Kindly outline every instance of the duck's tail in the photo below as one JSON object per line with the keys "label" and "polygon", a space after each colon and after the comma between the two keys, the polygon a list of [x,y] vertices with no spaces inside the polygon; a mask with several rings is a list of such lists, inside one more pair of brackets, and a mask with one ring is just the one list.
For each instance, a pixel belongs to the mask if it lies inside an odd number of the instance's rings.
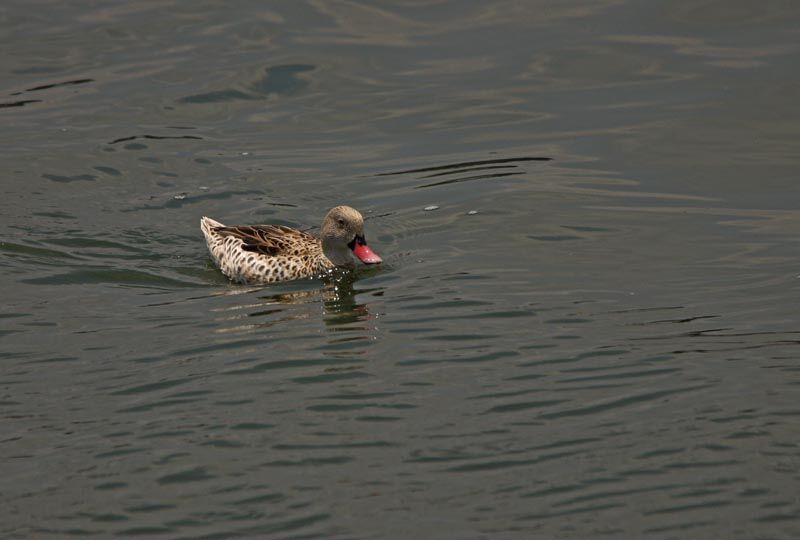
{"label": "duck's tail", "polygon": [[213,235],[213,229],[219,227],[225,227],[222,223],[205,216],[203,216],[200,221],[200,226],[203,233],[207,241],[210,241]]}
{"label": "duck's tail", "polygon": [[200,226],[205,238],[209,252],[215,264],[219,267],[220,265],[220,258],[223,252],[222,245],[222,238],[214,229],[218,227],[224,227],[223,224],[205,216],[203,216],[200,222]]}

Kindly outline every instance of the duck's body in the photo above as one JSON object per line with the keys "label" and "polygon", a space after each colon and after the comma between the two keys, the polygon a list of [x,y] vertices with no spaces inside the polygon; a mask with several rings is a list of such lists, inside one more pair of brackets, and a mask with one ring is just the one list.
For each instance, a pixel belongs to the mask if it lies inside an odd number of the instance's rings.
{"label": "duck's body", "polygon": [[279,225],[226,226],[208,217],[201,218],[201,227],[212,258],[221,271],[233,281],[248,284],[262,284],[306,278],[317,276],[335,267],[354,269],[353,253],[366,264],[380,263],[381,259],[367,247],[363,235],[363,219],[357,211],[344,205],[331,210],[323,222],[320,239],[302,231]]}
{"label": "duck's body", "polygon": [[312,277],[320,274],[334,266],[324,255],[320,241],[307,233],[286,227],[270,225],[242,226],[228,227],[208,217],[202,217],[201,226],[212,258],[221,271],[233,281],[248,284],[267,283]]}

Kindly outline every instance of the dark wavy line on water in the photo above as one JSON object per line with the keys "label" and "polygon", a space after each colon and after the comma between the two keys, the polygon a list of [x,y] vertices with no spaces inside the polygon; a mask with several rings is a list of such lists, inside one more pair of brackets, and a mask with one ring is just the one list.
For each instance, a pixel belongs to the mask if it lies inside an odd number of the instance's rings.
{"label": "dark wavy line on water", "polygon": [[612,400],[594,403],[570,409],[558,410],[548,413],[541,414],[539,418],[550,419],[556,419],[571,416],[581,416],[604,412],[610,410],[659,399],[666,397],[705,389],[713,386],[708,384],[704,384],[685,388],[679,388],[643,393],[627,396]]}
{"label": "dark wavy line on water", "polygon": [[723,337],[730,337],[723,334],[715,334],[719,332],[734,330],[730,327],[722,327],[703,330],[698,330],[676,333],[672,333],[654,336],[648,336],[632,338],[628,338],[628,341],[644,341],[665,340],[669,340],[681,338]]}
{"label": "dark wavy line on water", "polygon": [[126,137],[119,138],[109,142],[110,145],[116,144],[122,142],[126,142],[138,139],[163,140],[166,139],[183,139],[204,140],[203,137],[190,135],[174,136],[164,136],[150,135],[146,134],[144,135],[137,135]]}
{"label": "dark wavy line on water", "polygon": [[460,163],[436,166],[383,173],[376,174],[375,176],[389,176],[425,172],[437,171],[483,165],[489,165],[505,163],[536,161],[550,161],[554,158],[546,157],[517,157],[513,158],[506,158],[465,162]]}
{"label": "dark wavy line on water", "polygon": [[457,472],[461,473],[472,472],[481,472],[494,471],[511,468],[522,467],[529,467],[543,462],[562,459],[583,454],[584,450],[559,452],[526,459],[503,459],[477,462],[464,464],[450,467],[441,472]]}
{"label": "dark wavy line on water", "polygon": [[[395,212],[386,212],[386,213],[371,215],[364,216],[364,220],[366,221],[367,220],[391,216],[395,214]],[[319,227],[315,227],[313,228],[317,228]]]}
{"label": "dark wavy line on water", "polygon": [[22,100],[11,102],[0,103],[0,108],[4,108],[21,107],[31,103],[39,103],[43,101],[41,100],[31,99],[33,100]]}
{"label": "dark wavy line on water", "polygon": [[677,319],[664,319],[649,321],[629,323],[630,326],[643,326],[659,324],[666,323],[678,324],[682,324],[692,322],[699,320],[708,319],[719,318],[719,315],[705,315],[701,316],[688,317]]}
{"label": "dark wavy line on water", "polygon": [[800,334],[800,331],[771,331],[749,332],[741,332],[725,334],[710,334],[711,331],[706,331],[701,334],[705,337],[739,337],[750,336],[773,335]]}
{"label": "dark wavy line on water", "polygon": [[685,306],[656,306],[658,307],[653,307],[637,308],[620,310],[610,311],[607,313],[614,314],[635,313],[653,311],[676,310],[685,309]]}
{"label": "dark wavy line on water", "polygon": [[9,95],[20,95],[25,92],[31,92],[45,90],[58,87],[85,84],[90,82],[94,82],[94,79],[86,78],[82,79],[71,80],[55,83],[42,85],[26,89],[22,91],[15,92]]}
{"label": "dark wavy line on water", "polygon": [[702,353],[709,352],[717,352],[735,350],[749,350],[778,345],[795,345],[800,344],[800,340],[790,338],[800,333],[800,331],[786,331],[736,332],[734,328],[725,327],[679,333],[672,333],[656,336],[650,336],[635,338],[628,338],[628,341],[643,341],[674,340],[684,338],[710,339],[717,338],[745,338],[763,336],[787,336],[787,338],[750,345],[745,345],[749,342],[745,340],[711,341],[703,341],[710,345],[737,345],[737,347],[713,349],[696,349],[671,351],[675,353],[698,352]]}
{"label": "dark wavy line on water", "polygon": [[498,173],[472,176],[461,178],[456,178],[432,183],[416,186],[413,189],[419,189],[439,186],[483,179],[498,178],[520,175],[526,174],[523,172],[511,172],[507,173]]}
{"label": "dark wavy line on water", "polygon": [[516,165],[493,165],[491,166],[481,166],[465,168],[463,169],[449,170],[428,175],[420,177],[424,179],[456,174],[463,172],[471,172],[483,170],[510,169],[518,168]]}

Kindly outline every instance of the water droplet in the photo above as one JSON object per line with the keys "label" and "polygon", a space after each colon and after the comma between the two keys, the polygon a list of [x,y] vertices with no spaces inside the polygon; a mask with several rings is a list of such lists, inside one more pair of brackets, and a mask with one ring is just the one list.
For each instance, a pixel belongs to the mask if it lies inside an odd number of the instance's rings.
{"label": "water droplet", "polygon": [[476,215],[478,212],[475,210],[471,210],[467,212],[467,215]]}
{"label": "water droplet", "polygon": [[439,206],[435,205],[429,205],[424,208],[424,211],[433,211],[439,209]]}
{"label": "water droplet", "polygon": [[178,194],[180,195],[175,195],[173,198],[176,200],[181,200],[185,199],[187,195],[185,194]]}

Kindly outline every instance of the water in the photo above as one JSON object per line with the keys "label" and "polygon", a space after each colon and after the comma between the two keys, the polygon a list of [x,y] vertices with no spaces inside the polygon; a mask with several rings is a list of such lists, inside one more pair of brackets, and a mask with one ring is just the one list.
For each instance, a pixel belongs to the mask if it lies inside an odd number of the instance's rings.
{"label": "water", "polygon": [[[0,534],[3,538],[146,537],[163,538],[796,538],[800,532],[797,364],[800,218],[797,31],[800,8],[795,2],[505,2],[237,2],[61,3],[44,0],[34,4],[11,1],[0,7],[2,84],[0,150],[3,166],[0,206],[0,455],[3,475]],[[344,202],[367,215],[367,238],[387,264],[331,279],[252,288],[231,285],[211,266],[197,224],[202,214],[229,222],[317,226],[328,208]]]}

